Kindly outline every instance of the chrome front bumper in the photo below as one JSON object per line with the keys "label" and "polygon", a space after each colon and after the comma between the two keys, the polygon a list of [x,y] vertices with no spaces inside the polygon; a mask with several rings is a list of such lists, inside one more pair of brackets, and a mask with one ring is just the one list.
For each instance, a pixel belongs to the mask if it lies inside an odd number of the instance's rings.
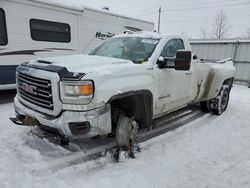
{"label": "chrome front bumper", "polygon": [[[92,137],[98,135],[105,135],[111,132],[111,112],[110,105],[105,105],[105,106],[88,111],[62,111],[57,117],[47,115],[33,110],[25,106],[19,101],[18,97],[15,97],[14,102],[14,106],[17,117],[24,116],[32,117],[38,121],[42,125],[52,128],[56,129],[62,136],[73,139],[82,138],[87,138]],[[81,129],[80,124],[89,125],[89,130],[83,134],[78,134],[77,129]],[[76,129],[72,128],[72,125],[74,125]]]}

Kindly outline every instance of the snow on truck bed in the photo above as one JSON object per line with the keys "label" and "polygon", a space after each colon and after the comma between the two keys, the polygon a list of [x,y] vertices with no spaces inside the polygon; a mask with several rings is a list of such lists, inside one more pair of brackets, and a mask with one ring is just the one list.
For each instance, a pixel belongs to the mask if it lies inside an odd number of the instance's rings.
{"label": "snow on truck bed", "polygon": [[215,116],[208,114],[178,129],[152,139],[142,144],[143,152],[137,154],[135,159],[125,159],[124,157],[120,163],[113,163],[109,156],[104,157],[97,160],[74,165],[71,163],[83,154],[70,152],[45,140],[34,138],[30,132],[30,128],[14,126],[8,119],[9,116],[13,116],[13,104],[4,104],[0,105],[0,178],[0,188],[11,187],[66,187],[108,187],[112,188],[133,187],[157,187],[155,188],[175,187],[250,187],[250,89],[245,87],[235,86],[232,90],[230,103],[226,112],[220,116]]}

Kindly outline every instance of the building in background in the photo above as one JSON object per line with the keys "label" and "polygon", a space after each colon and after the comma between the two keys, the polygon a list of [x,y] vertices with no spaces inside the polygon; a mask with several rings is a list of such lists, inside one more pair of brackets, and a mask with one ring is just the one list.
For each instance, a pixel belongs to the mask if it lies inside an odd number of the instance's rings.
{"label": "building in background", "polygon": [[226,40],[190,40],[193,53],[197,55],[199,59],[214,60],[219,60],[227,58],[232,58],[234,62],[236,68],[235,83],[241,85],[249,86],[250,88],[250,39],[230,39]]}

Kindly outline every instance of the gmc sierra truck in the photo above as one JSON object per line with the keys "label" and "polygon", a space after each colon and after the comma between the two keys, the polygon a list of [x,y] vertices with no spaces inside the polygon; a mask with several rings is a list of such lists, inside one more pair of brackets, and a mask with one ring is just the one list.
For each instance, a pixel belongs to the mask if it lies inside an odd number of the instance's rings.
{"label": "gmc sierra truck", "polygon": [[230,91],[234,80],[235,68],[231,59],[214,62],[206,62],[198,59],[192,52],[188,40],[180,36],[168,36],[156,33],[140,32],[139,33],[118,35],[106,41],[87,55],[74,55],[33,60],[22,64],[17,68],[17,94],[14,101],[15,112],[17,117],[15,122],[27,125],[36,125],[61,135],[66,138],[71,139],[87,138],[96,136],[112,135],[117,138],[117,143],[121,146],[127,146],[135,137],[137,131],[146,131],[151,129],[152,122],[157,118],[184,107],[191,103],[199,102],[201,110],[219,115],[225,111],[228,104]]}

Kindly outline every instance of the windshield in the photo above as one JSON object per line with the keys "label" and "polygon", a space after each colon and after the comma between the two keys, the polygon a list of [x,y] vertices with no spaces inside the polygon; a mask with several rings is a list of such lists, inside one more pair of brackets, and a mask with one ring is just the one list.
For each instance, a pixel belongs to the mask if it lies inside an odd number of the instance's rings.
{"label": "windshield", "polygon": [[144,38],[138,37],[123,37],[119,38],[113,38],[105,42],[91,52],[89,55],[93,55],[109,57],[117,58],[121,59],[125,59],[133,61],[135,63],[140,63],[144,61],[147,61],[148,59],[152,54],[156,46],[159,41],[159,39]]}

